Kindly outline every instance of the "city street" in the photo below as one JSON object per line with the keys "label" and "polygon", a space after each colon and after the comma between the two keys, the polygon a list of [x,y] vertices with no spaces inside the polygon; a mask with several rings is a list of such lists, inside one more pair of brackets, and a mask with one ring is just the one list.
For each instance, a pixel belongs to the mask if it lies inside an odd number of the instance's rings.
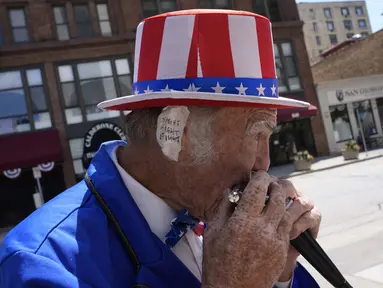
{"label": "city street", "polygon": [[[372,288],[383,287],[383,158],[376,159],[319,172],[298,176],[290,179],[294,184],[304,195],[313,200],[320,209],[323,216],[322,227],[319,238],[319,242],[344,275],[354,287]],[[312,272],[322,287],[332,287],[303,260],[304,265]]]}

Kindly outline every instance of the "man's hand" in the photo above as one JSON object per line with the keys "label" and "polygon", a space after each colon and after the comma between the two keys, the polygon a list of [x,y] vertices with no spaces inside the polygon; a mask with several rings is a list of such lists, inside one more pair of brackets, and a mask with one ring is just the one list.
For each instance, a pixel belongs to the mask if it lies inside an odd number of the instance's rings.
{"label": "man's hand", "polygon": [[[290,181],[281,179],[276,181],[281,187],[284,191],[287,197],[294,198],[295,196],[296,199],[291,207],[286,212],[290,218],[291,217],[296,218],[297,213],[301,216],[294,223],[290,233],[290,238],[291,240],[296,238],[302,233],[307,230],[310,230],[315,239],[318,236],[321,219],[321,215],[317,208],[315,207],[313,203],[307,200],[300,196],[300,195]],[[290,246],[287,258],[285,267],[282,272],[280,276],[278,281],[283,282],[290,280],[293,274],[299,254],[292,246]],[[305,206],[310,208],[310,210],[302,213],[304,209],[300,208]],[[295,214],[294,216],[291,214]]]}
{"label": "man's hand", "polygon": [[[204,247],[203,268],[202,287],[225,288],[236,288],[247,287],[270,288],[277,282],[285,266],[290,245],[289,241],[293,225],[302,215],[311,210],[312,206],[303,202],[299,205],[300,213],[285,213],[285,192],[275,180],[265,172],[260,171],[254,174],[247,186],[237,207],[233,213],[228,198],[224,197],[220,211],[214,220],[210,223],[204,237]],[[265,206],[265,197],[268,192],[270,198]]]}

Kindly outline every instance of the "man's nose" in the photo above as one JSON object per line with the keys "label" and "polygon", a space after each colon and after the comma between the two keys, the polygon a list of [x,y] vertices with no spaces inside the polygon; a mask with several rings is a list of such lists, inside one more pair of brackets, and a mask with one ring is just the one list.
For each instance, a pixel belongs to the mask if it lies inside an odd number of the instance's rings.
{"label": "man's nose", "polygon": [[255,162],[253,167],[253,171],[263,170],[264,171],[268,171],[270,165],[270,161],[269,152],[268,150],[263,153],[256,156]]}

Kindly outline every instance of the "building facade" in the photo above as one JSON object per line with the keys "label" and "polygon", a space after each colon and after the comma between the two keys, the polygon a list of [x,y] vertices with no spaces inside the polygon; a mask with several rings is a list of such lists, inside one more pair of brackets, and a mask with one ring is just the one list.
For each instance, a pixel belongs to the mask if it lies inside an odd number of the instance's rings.
{"label": "building facade", "polygon": [[313,71],[320,107],[324,122],[328,143],[330,153],[339,153],[344,147],[345,142],[352,140],[357,140],[361,145],[363,142],[362,137],[364,137],[368,149],[373,149],[374,147],[383,146],[383,131],[382,131],[383,119],[383,30],[382,30],[362,40],[357,40],[338,50],[337,49],[340,45],[333,48],[333,53],[329,55],[322,61],[313,66]]}
{"label": "building facade", "polygon": [[[272,19],[275,44],[275,52],[279,81],[279,90],[282,96],[305,100],[318,105],[302,31],[302,26],[294,0],[273,0],[267,1],[231,0],[111,0],[107,1],[81,0],[50,0],[28,1],[0,0],[0,219],[0,227],[15,224],[41,204],[80,180],[89,162],[101,142],[114,139],[123,139],[124,113],[100,110],[95,106],[99,101],[131,94],[135,31],[138,24],[144,17],[179,9],[204,8],[216,8],[254,11]],[[272,164],[278,164],[290,161],[297,149],[309,149],[312,153],[327,154],[327,143],[320,115],[316,116],[315,108],[307,111],[299,110],[279,111],[279,124],[271,142]]]}
{"label": "building facade", "polygon": [[308,3],[302,2],[297,4],[300,16],[304,23],[304,29],[305,39],[310,61],[312,64],[318,61],[321,54],[330,48],[338,44],[359,34],[361,38],[371,34],[371,27],[365,1],[338,1],[336,2],[324,2]]}

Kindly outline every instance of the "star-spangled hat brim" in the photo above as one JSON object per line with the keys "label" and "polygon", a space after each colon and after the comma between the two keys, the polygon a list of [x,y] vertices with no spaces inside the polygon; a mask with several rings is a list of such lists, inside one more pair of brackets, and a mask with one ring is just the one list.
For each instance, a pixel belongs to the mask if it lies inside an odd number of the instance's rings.
{"label": "star-spangled hat brim", "polygon": [[231,94],[179,91],[168,91],[166,92],[150,92],[143,94],[126,96],[104,101],[98,104],[98,108],[109,110],[129,110],[155,107],[178,106],[205,106],[228,107],[241,107],[264,108],[283,108],[304,107],[308,107],[311,105],[307,102],[283,97],[271,97],[255,96]]}

